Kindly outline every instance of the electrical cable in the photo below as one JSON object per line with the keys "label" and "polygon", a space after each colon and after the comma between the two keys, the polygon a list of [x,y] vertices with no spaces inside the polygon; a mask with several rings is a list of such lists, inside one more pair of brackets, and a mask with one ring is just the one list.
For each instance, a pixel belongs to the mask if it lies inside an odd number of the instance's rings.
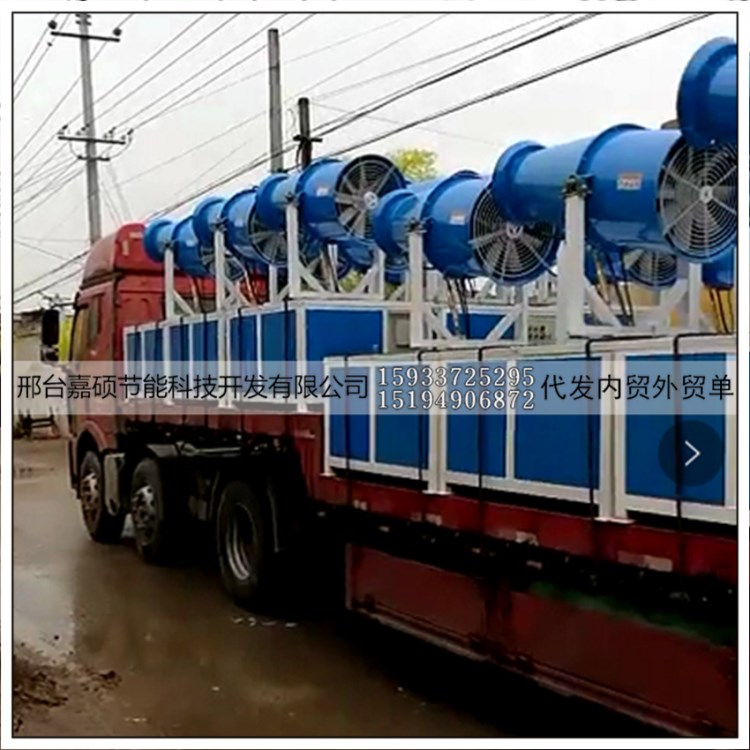
{"label": "electrical cable", "polygon": [[[294,63],[330,50],[388,27],[402,21],[402,16],[399,17],[384,24],[322,46],[285,61],[285,68]],[[174,112],[197,103],[221,93],[233,87],[265,74],[265,70],[259,69],[225,85],[211,90],[192,100],[175,105],[165,114]]]}
{"label": "electrical cable", "polygon": [[[138,122],[131,127],[136,130],[141,128],[164,115],[177,105],[235,69],[239,65],[246,62],[264,51],[266,47],[262,45],[243,58],[233,63],[227,68],[201,84],[191,91],[183,95],[175,101],[164,107],[156,113]],[[181,88],[192,79],[201,75],[225,57],[251,41],[276,23],[287,14],[282,14],[277,18],[270,22],[218,59],[206,66],[193,76],[172,89],[164,95],[165,97]],[[289,33],[313,18],[314,14],[310,14],[305,18],[301,20],[285,33]],[[128,117],[128,122],[154,106],[153,102]]]}
{"label": "electrical cable", "polygon": [[338,124],[333,121],[325,123],[314,133],[322,137],[340,128],[353,123],[362,117],[373,113],[405,97],[410,96],[502,56],[523,48],[595,18],[598,14],[582,14],[575,14],[573,18],[560,23],[559,19],[503,44],[489,52],[424,79],[401,89],[367,106],[358,113]]}
{"label": "electrical cable", "polygon": [[[45,48],[23,83],[19,86],[18,91],[13,94],[13,102],[15,103],[29,83],[54,44],[55,37],[52,37],[47,43]],[[60,32],[64,28],[70,16],[71,15],[67,13],[60,26]]]}
{"label": "electrical cable", "polygon": [[28,299],[42,293],[46,290],[73,278],[81,272],[81,269],[76,269],[62,278],[61,278],[51,282],[40,288],[27,293],[19,298],[14,298],[13,303],[15,306]]}
{"label": "electrical cable", "polygon": [[400,36],[396,37],[387,44],[368,54],[356,60],[347,63],[343,66],[321,80],[316,81],[315,85],[307,90],[318,87],[351,70],[364,62],[370,62],[375,58],[388,50],[412,37],[449,16],[449,13],[444,13],[429,19],[426,23]]}
{"label": "electrical cable", "polygon": [[[162,54],[182,38],[195,26],[209,14],[203,13],[191,21],[188,25],[178,32],[148,57],[140,63],[132,70],[120,79],[101,95],[95,99],[94,104],[98,104],[139,72],[151,62]],[[83,114],[82,112],[77,115],[75,119]]]}
{"label": "electrical cable", "polygon": [[44,28],[29,54],[16,75],[13,80],[13,86],[16,86],[23,75],[29,63],[39,48],[46,37],[49,30],[55,22],[60,13],[56,13]]}
{"label": "electrical cable", "polygon": [[524,88],[530,85],[550,78],[561,73],[566,72],[666,34],[670,33],[690,24],[706,19],[713,14],[705,13],[694,15],[655,30],[619,43],[524,79],[498,88],[481,95],[471,98],[416,119],[401,126],[365,139],[325,155],[336,156],[367,146],[428,122],[434,121],[463,110]]}
{"label": "electrical cable", "polygon": [[[316,97],[319,101],[326,101],[350,90],[363,88],[371,83],[386,79],[415,68],[452,56],[468,49],[475,48],[484,43],[537,23],[547,18],[558,15],[553,13],[548,13],[527,21],[488,35],[484,37],[412,63],[348,84],[332,91],[321,94]],[[572,17],[577,14],[564,14],[561,20]],[[485,53],[479,53],[478,57]]]}
{"label": "electrical cable", "polygon": [[[79,75],[40,124],[34,132],[14,155],[14,159],[18,159],[23,152],[50,120],[81,81],[81,75]],[[58,134],[56,130],[26,162],[22,167],[15,171],[15,175],[20,175]],[[104,41],[92,59],[92,66],[106,47],[107,43]],[[60,151],[64,149],[64,145],[61,145],[57,152],[49,158],[53,158]]]}
{"label": "electrical cable", "polygon": [[53,251],[46,249],[25,241],[18,237],[14,237],[13,242],[27,248],[56,259],[59,260],[65,260],[65,257]]}
{"label": "electrical cable", "polygon": [[[239,18],[241,14],[233,14],[211,30],[176,58],[170,61],[141,83],[136,92],[129,92],[116,101],[97,116],[100,118],[105,117],[125,101],[136,93],[140,93],[144,87],[160,77],[163,73],[171,68],[178,60],[182,60],[214,36],[229,24]],[[189,78],[183,80],[183,84],[197,75],[200,73],[196,73]]]}

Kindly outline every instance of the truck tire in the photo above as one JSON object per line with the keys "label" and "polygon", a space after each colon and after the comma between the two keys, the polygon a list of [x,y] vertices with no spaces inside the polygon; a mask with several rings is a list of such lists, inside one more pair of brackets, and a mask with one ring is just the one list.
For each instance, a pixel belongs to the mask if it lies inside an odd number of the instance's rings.
{"label": "truck tire", "polygon": [[216,518],[216,545],[220,571],[223,587],[235,603],[243,607],[249,607],[264,603],[271,586],[273,555],[271,532],[267,514],[260,498],[247,483],[235,479],[225,486],[220,496]]}
{"label": "truck tire", "polygon": [[171,485],[170,477],[164,477],[165,469],[164,463],[151,458],[144,458],[136,466],[131,477],[130,508],[137,551],[143,560],[150,564],[162,565],[174,562],[178,545],[181,541],[179,520],[181,516],[179,504],[179,498],[175,498],[178,502],[170,503],[165,496],[165,485]]}
{"label": "truck tire", "polygon": [[108,510],[105,500],[102,465],[97,453],[88,450],[84,455],[78,473],[77,494],[81,504],[81,509],[84,523],[91,538],[99,543],[112,544],[119,542],[124,525],[125,513],[121,511],[114,515]]}

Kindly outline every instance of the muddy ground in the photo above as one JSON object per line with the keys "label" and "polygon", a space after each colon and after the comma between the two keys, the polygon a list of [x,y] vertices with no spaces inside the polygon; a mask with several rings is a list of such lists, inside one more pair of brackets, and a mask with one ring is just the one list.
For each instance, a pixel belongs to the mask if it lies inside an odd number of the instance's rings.
{"label": "muddy ground", "polygon": [[152,568],[138,560],[130,537],[117,546],[100,546],[88,540],[68,484],[63,441],[16,441],[14,455],[14,725],[20,736],[614,736],[653,734],[647,728],[575,699],[558,696],[495,670],[477,665],[347,615],[329,604],[282,616],[244,612],[225,599],[215,571],[205,560],[175,568]]}

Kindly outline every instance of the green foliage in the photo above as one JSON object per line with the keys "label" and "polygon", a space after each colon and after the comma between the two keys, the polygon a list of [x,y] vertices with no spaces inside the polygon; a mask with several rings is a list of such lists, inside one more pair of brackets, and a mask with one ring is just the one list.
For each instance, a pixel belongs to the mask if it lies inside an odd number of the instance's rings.
{"label": "green foliage", "polygon": [[416,148],[409,148],[405,149],[399,149],[387,155],[399,168],[408,179],[415,181],[420,181],[432,179],[438,177],[437,162],[437,154],[431,150]]}

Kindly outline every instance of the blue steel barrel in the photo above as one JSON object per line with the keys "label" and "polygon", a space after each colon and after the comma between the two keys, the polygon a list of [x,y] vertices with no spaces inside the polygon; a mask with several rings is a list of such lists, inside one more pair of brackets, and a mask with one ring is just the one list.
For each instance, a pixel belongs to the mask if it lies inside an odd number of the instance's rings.
{"label": "blue steel barrel", "polygon": [[198,240],[193,229],[192,216],[187,216],[176,223],[173,228],[171,241],[175,256],[175,263],[180,270],[189,275],[199,277],[213,277],[208,262],[208,254]]}
{"label": "blue steel barrel", "polygon": [[199,203],[193,213],[193,229],[198,240],[201,244],[212,248],[214,241],[214,236],[217,226],[222,221],[221,212],[225,202],[223,198],[213,196],[205,199]]}
{"label": "blue steel barrel", "polygon": [[570,176],[588,177],[591,191],[586,205],[587,241],[601,249],[613,251],[629,248],[672,250],[695,262],[708,261],[736,242],[736,177],[731,182],[731,164],[736,155],[729,147],[710,157],[715,166],[708,170],[696,167],[708,155],[688,148],[678,130],[649,130],[633,125],[617,125],[594,137],[547,148],[528,142],[517,143],[502,154],[496,165],[492,180],[492,192],[501,212],[515,223],[548,222],[560,229],[564,229],[565,207],[563,188]]}
{"label": "blue steel barrel", "polygon": [[422,225],[424,253],[429,262],[444,275],[457,278],[487,276],[505,284],[523,284],[533,280],[553,266],[559,242],[549,225],[521,226],[506,221],[498,211],[490,193],[488,178],[471,171],[460,171],[446,178],[412,185],[407,189],[396,191],[383,200],[373,216],[374,236],[389,260],[407,254],[408,231],[414,224]]}
{"label": "blue steel barrel", "polygon": [[299,172],[291,174],[277,173],[270,174],[260,182],[257,190],[256,209],[258,217],[269,229],[280,231],[285,230],[286,222],[285,214],[286,208],[295,195]]}
{"label": "blue steel barrel", "polygon": [[263,262],[250,236],[250,226],[253,213],[255,209],[257,192],[255,186],[238,192],[225,201],[221,209],[221,218],[224,223],[227,246],[237,257],[250,261]]}
{"label": "blue steel barrel", "polygon": [[735,284],[735,253],[732,248],[711,262],[703,265],[701,269],[703,283],[710,288],[723,290],[734,288]]}
{"label": "blue steel barrel", "polygon": [[736,144],[738,131],[737,112],[737,44],[731,38],[716,38],[701,46],[691,59],[683,73],[678,92],[677,109],[680,126],[686,140],[691,146],[703,148],[715,144]]}
{"label": "blue steel barrel", "polygon": [[174,224],[174,222],[165,218],[160,218],[149,223],[144,230],[143,243],[145,252],[150,259],[157,263],[162,263],[164,259],[164,255],[166,247],[171,240]]}
{"label": "blue steel barrel", "polygon": [[300,208],[300,223],[316,238],[325,243],[336,243],[340,250],[346,253],[357,268],[366,269],[372,264],[374,247],[371,215],[384,195],[405,186],[405,180],[399,169],[390,160],[378,155],[365,155],[346,162],[330,158],[324,158],[314,161],[298,175],[295,186]]}
{"label": "blue steel barrel", "polygon": [[[199,240],[194,229],[194,217],[191,215],[182,219],[174,225],[171,240],[175,256],[175,263],[180,270],[189,275],[197,277],[210,278],[215,278],[214,248],[212,244],[205,244]],[[243,267],[236,258],[228,258],[225,267],[225,276],[230,280],[237,281],[243,274]]]}

